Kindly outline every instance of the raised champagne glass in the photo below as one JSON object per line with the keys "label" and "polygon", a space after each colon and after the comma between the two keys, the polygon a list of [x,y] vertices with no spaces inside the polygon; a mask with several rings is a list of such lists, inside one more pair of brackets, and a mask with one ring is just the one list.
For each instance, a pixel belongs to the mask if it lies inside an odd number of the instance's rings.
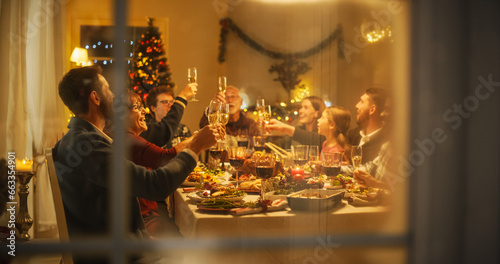
{"label": "raised champagne glass", "polygon": [[229,120],[229,104],[225,104],[221,103],[220,105],[219,116],[219,123],[224,125],[228,125],[227,124]]}
{"label": "raised champagne glass", "polygon": [[[197,68],[193,67],[192,68],[188,68],[188,82],[191,83],[197,83]],[[190,101],[199,101],[199,100],[195,98],[195,96],[194,94]]]}
{"label": "raised champagne glass", "polygon": [[229,162],[232,167],[235,168],[236,172],[236,188],[239,188],[239,184],[238,171],[240,167],[244,164],[246,156],[246,147],[230,147],[228,150],[229,158]]}
{"label": "raised champagne glass", "polygon": [[218,79],[218,88],[219,92],[223,92],[221,93],[225,94],[227,86],[227,80],[226,76],[219,76]]}

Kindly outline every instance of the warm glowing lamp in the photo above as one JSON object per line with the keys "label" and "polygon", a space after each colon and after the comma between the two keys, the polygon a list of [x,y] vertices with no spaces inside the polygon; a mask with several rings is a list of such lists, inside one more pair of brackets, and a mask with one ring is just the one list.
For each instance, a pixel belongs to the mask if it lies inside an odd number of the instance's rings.
{"label": "warm glowing lamp", "polygon": [[75,62],[77,66],[82,66],[87,64],[88,60],[88,53],[86,49],[77,47],[73,50],[71,57],[70,56],[70,61]]}

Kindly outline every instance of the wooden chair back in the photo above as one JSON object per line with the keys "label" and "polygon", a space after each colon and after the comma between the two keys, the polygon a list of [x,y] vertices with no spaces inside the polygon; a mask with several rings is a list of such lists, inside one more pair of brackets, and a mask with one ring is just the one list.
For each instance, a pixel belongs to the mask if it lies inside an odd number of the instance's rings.
{"label": "wooden chair back", "polygon": [[[53,157],[53,149],[49,147],[46,151],[46,158],[53,198],[56,216],[57,225],[59,234],[60,242],[69,242],[69,237],[63,203],[62,197],[55,169]],[[70,253],[62,253],[62,263],[67,264],[73,264],[73,260]]]}

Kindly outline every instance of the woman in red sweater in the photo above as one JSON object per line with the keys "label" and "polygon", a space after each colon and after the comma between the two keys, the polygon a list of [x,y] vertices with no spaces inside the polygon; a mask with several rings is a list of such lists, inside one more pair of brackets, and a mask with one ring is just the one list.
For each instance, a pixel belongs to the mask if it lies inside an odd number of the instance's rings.
{"label": "woman in red sweater", "polygon": [[[130,160],[139,165],[154,169],[165,165],[179,153],[197,134],[169,149],[163,149],[147,141],[138,135],[147,129],[147,125],[145,119],[145,110],[142,104],[140,96],[132,92],[128,92],[128,102],[129,108],[128,117],[128,127],[127,131],[130,139],[130,144],[131,152]],[[138,198],[139,201],[144,222],[149,233],[153,236],[161,231],[160,217],[158,211],[158,206],[156,202],[141,198]],[[223,127],[218,127],[219,135],[224,135]]]}

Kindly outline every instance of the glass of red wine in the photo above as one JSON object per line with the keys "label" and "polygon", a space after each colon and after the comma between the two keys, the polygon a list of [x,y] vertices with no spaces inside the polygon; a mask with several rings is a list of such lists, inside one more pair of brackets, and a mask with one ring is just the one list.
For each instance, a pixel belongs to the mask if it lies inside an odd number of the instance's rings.
{"label": "glass of red wine", "polygon": [[228,150],[229,162],[232,167],[235,168],[236,172],[236,188],[239,188],[238,170],[244,164],[246,155],[246,147],[230,147]]}
{"label": "glass of red wine", "polygon": [[209,155],[214,159],[216,164],[215,169],[217,169],[218,160],[222,158],[224,150],[224,146],[223,142],[217,142],[216,144],[209,149]]}
{"label": "glass of red wine", "polygon": [[340,175],[342,158],[343,154],[339,152],[336,152],[332,153],[323,153],[322,156],[322,163],[323,169],[325,173],[328,177],[336,177],[339,173]]}
{"label": "glass of red wine", "polygon": [[254,136],[253,139],[253,146],[256,152],[257,151],[263,152],[265,149],[265,137],[261,136]]}
{"label": "glass of red wine", "polygon": [[273,176],[276,160],[275,155],[274,155],[270,153],[264,153],[257,159],[256,164],[256,172],[258,177],[262,180],[261,183],[261,200],[264,201],[265,189],[265,181]]}
{"label": "glass of red wine", "polygon": [[249,144],[247,135],[237,135],[237,144],[239,147],[243,147],[248,148]]}

